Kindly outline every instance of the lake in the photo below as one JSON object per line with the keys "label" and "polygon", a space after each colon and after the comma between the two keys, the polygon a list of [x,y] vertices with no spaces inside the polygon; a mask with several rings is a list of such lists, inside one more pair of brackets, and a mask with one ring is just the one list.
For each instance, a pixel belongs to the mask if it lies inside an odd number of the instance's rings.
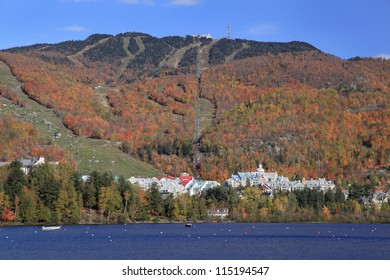
{"label": "lake", "polygon": [[63,226],[60,230],[52,231],[42,231],[39,226],[0,227],[0,259],[5,260],[156,260],[262,260],[381,260],[390,260],[390,224],[330,224],[308,223],[199,223],[190,228],[185,227],[184,224],[138,224],[116,225],[85,225]]}

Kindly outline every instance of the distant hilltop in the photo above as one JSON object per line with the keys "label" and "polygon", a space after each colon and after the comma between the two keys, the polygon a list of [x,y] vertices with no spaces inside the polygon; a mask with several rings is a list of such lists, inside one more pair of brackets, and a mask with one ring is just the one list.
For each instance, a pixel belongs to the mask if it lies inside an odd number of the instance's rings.
{"label": "distant hilltop", "polygon": [[140,71],[165,68],[178,68],[187,69],[196,66],[197,53],[201,53],[202,65],[205,67],[258,56],[267,53],[277,54],[289,52],[320,51],[308,43],[295,41],[286,43],[274,42],[263,42],[241,39],[229,39],[225,38],[215,39],[209,34],[188,35],[183,37],[177,36],[169,36],[158,38],[141,32],[128,32],[116,35],[96,34],[90,36],[84,40],[68,41],[55,44],[38,44],[27,46],[11,48],[3,51],[15,53],[29,53],[47,61],[52,61],[56,63],[82,65],[89,67],[95,63],[106,63],[123,69],[134,69]]}

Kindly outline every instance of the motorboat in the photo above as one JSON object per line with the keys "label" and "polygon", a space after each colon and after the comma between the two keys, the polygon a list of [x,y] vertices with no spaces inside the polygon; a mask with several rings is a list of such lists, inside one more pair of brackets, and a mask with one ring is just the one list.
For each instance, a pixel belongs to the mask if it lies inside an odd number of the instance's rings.
{"label": "motorboat", "polygon": [[42,226],[42,231],[46,231],[57,230],[61,229],[61,226]]}

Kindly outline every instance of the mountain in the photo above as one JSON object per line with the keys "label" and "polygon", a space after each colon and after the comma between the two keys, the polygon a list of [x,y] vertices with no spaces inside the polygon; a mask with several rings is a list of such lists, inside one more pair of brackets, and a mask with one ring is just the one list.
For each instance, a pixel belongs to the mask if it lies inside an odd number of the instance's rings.
{"label": "mountain", "polygon": [[[52,109],[67,129],[78,139],[100,139],[118,143],[122,151],[155,167],[164,173],[176,175],[182,172],[189,172],[207,179],[225,180],[235,171],[253,169],[260,163],[289,176],[306,177],[325,177],[345,184],[354,180],[364,182],[367,176],[376,176],[378,180],[370,179],[383,185],[387,180],[389,165],[389,113],[390,61],[374,59],[362,59],[344,60],[322,52],[305,42],[269,43],[237,39],[212,39],[205,36],[173,36],[158,38],[146,34],[133,32],[116,35],[93,35],[82,41],[71,41],[55,44],[42,44],[0,51],[0,60],[7,64],[20,84],[24,94],[45,108]],[[195,145],[194,130],[197,107],[199,111],[200,136]],[[1,88],[4,96],[11,91],[3,82]],[[201,71],[200,80],[195,76],[198,67]],[[14,102],[18,102],[18,96],[14,96]]]}
{"label": "mountain", "polygon": [[8,52],[33,55],[45,61],[71,65],[83,65],[87,67],[93,67],[96,63],[107,64],[116,71],[118,76],[127,70],[145,71],[153,73],[160,69],[171,68],[186,70],[196,67],[197,54],[201,54],[202,66],[208,66],[221,64],[226,62],[258,56],[267,53],[275,53],[313,51],[318,51],[315,47],[303,42],[273,43],[259,42],[239,39],[233,40],[225,38],[214,40],[206,36],[172,36],[157,38],[144,33],[131,32],[115,35],[95,34],[82,41],[68,41],[55,44],[40,44],[29,46],[12,48],[4,51]]}

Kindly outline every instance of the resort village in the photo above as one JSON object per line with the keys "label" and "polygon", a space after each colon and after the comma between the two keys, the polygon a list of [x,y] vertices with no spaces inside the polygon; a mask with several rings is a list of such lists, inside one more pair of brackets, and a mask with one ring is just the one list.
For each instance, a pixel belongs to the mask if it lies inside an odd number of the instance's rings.
{"label": "resort village", "polygon": [[[145,178],[133,176],[127,179],[128,182],[138,187],[142,190],[147,191],[154,185],[165,198],[171,195],[175,198],[181,195],[198,196],[203,192],[220,186],[237,190],[249,187],[259,188],[262,193],[268,195],[273,199],[275,191],[282,192],[290,192],[303,190],[305,189],[322,191],[324,193],[331,191],[335,192],[335,183],[324,178],[313,179],[291,180],[287,177],[280,175],[276,172],[268,171],[264,169],[261,163],[255,171],[249,172],[238,172],[234,174],[222,184],[216,181],[204,180],[198,179],[187,173],[183,173],[178,177],[169,176],[159,177]],[[376,190],[373,194],[368,197],[361,197],[360,202],[363,205],[372,204],[381,204],[384,202],[390,202],[390,192],[384,192],[380,190]],[[38,158],[24,159],[19,159],[23,173],[26,175],[36,166],[46,163],[53,166],[58,165],[58,162],[46,162],[42,156]],[[345,200],[348,198],[349,190],[342,190]],[[84,182],[88,181],[90,177],[88,174],[81,177]],[[12,162],[0,162],[0,167],[9,165]]]}
{"label": "resort village", "polygon": [[[290,181],[288,177],[278,175],[277,172],[266,172],[260,163],[256,171],[252,172],[239,172],[224,182],[225,187],[236,189],[246,187],[258,187],[263,193],[268,194],[272,197],[275,190],[285,192],[290,192],[296,190],[302,190],[305,188],[321,190],[325,192],[335,188],[335,184],[323,178],[298,181]],[[154,184],[159,189],[162,194],[171,194],[175,197],[182,194],[187,194],[191,196],[195,195],[199,195],[202,191],[206,191],[215,187],[221,186],[220,182],[198,180],[186,173],[184,173],[179,177],[166,176],[161,178],[142,178],[132,177],[128,179],[130,183],[139,185],[142,189],[147,190]]]}

